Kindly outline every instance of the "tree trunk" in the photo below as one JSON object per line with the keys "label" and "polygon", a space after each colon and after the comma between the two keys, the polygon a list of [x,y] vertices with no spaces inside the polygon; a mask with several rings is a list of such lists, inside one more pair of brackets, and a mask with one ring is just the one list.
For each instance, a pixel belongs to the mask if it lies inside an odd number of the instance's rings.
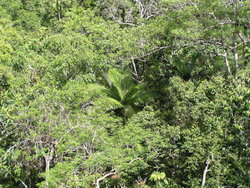
{"label": "tree trunk", "polygon": [[206,162],[206,166],[203,172],[202,184],[201,187],[204,187],[206,182],[206,178],[207,172],[211,171],[208,169],[209,165],[212,161],[208,159]]}
{"label": "tree trunk", "polygon": [[83,0],[79,0],[78,2],[79,6],[83,6]]}
{"label": "tree trunk", "polygon": [[45,162],[45,170],[46,176],[45,183],[46,181],[46,186],[49,187],[49,181],[48,183],[49,177],[49,173],[48,173],[50,169],[50,165],[53,158],[53,156],[55,149],[54,147],[56,146],[52,145],[51,148],[51,150],[47,153],[48,154],[44,156]]}
{"label": "tree trunk", "polygon": [[229,63],[227,56],[227,53],[225,49],[224,51],[224,55],[223,55],[227,69],[229,75],[232,75],[231,69]]}
{"label": "tree trunk", "polygon": [[53,157],[49,155],[45,156],[44,155],[45,163],[45,168],[46,176],[45,183],[46,181],[46,186],[49,187],[49,183],[48,182],[49,178],[49,174],[48,174],[50,167],[51,159],[52,161]]}
{"label": "tree trunk", "polygon": [[233,51],[234,55],[235,71],[235,75],[237,75],[237,72],[239,68],[238,56],[237,45],[238,47],[237,36],[238,30],[237,32],[238,22],[238,0],[234,0],[233,4],[234,12],[234,30],[235,30],[233,34]]}

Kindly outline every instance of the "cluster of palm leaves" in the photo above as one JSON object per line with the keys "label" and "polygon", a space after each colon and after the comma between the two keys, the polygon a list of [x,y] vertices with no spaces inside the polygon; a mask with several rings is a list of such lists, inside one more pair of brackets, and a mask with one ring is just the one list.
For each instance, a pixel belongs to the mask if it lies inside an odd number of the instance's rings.
{"label": "cluster of palm leaves", "polygon": [[102,102],[104,110],[109,111],[115,111],[119,115],[125,118],[129,118],[130,117],[137,112],[142,109],[143,105],[158,96],[157,92],[153,90],[148,88],[146,84],[137,84],[133,78],[131,73],[127,71],[122,74],[118,70],[114,69],[110,69],[107,73],[104,73],[105,83],[105,89],[102,90],[107,96],[100,101],[98,101],[98,106]]}

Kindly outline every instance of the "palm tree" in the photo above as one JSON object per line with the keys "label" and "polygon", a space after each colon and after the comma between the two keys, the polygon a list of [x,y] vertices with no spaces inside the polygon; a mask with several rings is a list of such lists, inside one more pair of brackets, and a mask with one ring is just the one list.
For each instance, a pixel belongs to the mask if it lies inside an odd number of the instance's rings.
{"label": "palm tree", "polygon": [[143,105],[147,100],[147,102],[157,97],[157,93],[154,91],[149,89],[148,90],[146,85],[144,84],[136,84],[132,77],[131,73],[127,72],[123,74],[121,74],[118,70],[114,69],[110,69],[107,73],[104,74],[105,82],[105,92],[107,95],[106,102],[108,103],[106,107],[107,110],[112,110],[127,119],[137,112],[141,109],[142,109]]}

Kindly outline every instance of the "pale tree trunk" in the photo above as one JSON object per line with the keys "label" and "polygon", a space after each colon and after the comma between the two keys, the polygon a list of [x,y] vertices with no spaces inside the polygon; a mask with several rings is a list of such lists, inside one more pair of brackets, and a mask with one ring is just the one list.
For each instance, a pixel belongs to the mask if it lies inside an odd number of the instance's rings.
{"label": "pale tree trunk", "polygon": [[83,0],[79,0],[78,2],[79,6],[82,6],[83,4]]}
{"label": "pale tree trunk", "polygon": [[225,52],[223,54],[219,53],[217,53],[215,54],[224,58],[225,66],[226,64],[227,71],[230,76],[232,76],[232,72],[229,64],[227,51],[224,49],[223,51]]}
{"label": "pale tree trunk", "polygon": [[135,76],[138,82],[139,78],[139,76],[137,70],[134,58],[132,58],[131,61],[132,61],[132,65],[134,70],[133,73]]}
{"label": "pale tree trunk", "polygon": [[49,181],[48,183],[49,179],[49,172],[51,160],[54,158],[51,156],[44,156],[45,162],[45,169],[46,177],[45,181],[46,183],[46,187],[49,187]]}
{"label": "pale tree trunk", "polygon": [[49,175],[50,165],[53,158],[54,150],[54,146],[52,146],[51,150],[47,153],[49,154],[44,156],[45,164],[45,169],[46,177],[45,181],[46,183],[46,187],[49,187],[49,181],[48,183],[49,179]]}
{"label": "pale tree trunk", "polygon": [[116,172],[111,172],[97,179],[96,184],[96,188],[100,188],[100,182],[104,180],[106,178],[112,175],[116,174]]}
{"label": "pale tree trunk", "polygon": [[234,14],[234,28],[235,30],[233,34],[233,50],[234,56],[235,70],[235,74],[237,77],[237,72],[239,68],[239,59],[237,47],[238,45],[237,39],[237,35],[238,31],[237,32],[238,20],[238,0],[234,0],[233,2]]}
{"label": "pale tree trunk", "polygon": [[224,56],[223,54],[224,59],[227,69],[229,75],[232,75],[231,69],[229,63],[227,56],[227,53],[225,49],[224,51]]}
{"label": "pale tree trunk", "polygon": [[62,12],[61,7],[61,2],[58,0],[56,2],[57,12],[58,16],[58,20],[61,20],[61,10]]}
{"label": "pale tree trunk", "polygon": [[201,187],[204,187],[206,182],[206,178],[207,174],[210,170],[207,168],[209,168],[209,164],[213,161],[209,159],[206,161],[206,166],[203,172],[202,183]]}
{"label": "pale tree trunk", "polygon": [[52,161],[53,157],[51,156],[44,156],[45,162],[45,172],[48,172],[50,168],[51,159]]}
{"label": "pale tree trunk", "polygon": [[242,53],[242,58],[244,62],[246,60],[245,56],[246,52],[246,49],[247,41],[239,31],[238,35],[241,40],[243,44]]}
{"label": "pale tree trunk", "polygon": [[235,67],[236,71],[235,69],[235,75],[237,75],[237,72],[239,68],[239,58],[237,48],[237,43],[235,38],[234,44],[234,48],[233,46],[234,50],[234,57]]}

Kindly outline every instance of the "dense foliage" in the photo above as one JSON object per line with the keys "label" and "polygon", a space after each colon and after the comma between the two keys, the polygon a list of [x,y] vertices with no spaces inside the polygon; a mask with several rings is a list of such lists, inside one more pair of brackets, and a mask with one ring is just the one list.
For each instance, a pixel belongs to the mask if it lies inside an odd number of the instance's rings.
{"label": "dense foliage", "polygon": [[0,163],[0,187],[7,188],[17,187],[38,188],[139,187],[233,187],[246,188],[250,186],[250,0],[0,0]]}

